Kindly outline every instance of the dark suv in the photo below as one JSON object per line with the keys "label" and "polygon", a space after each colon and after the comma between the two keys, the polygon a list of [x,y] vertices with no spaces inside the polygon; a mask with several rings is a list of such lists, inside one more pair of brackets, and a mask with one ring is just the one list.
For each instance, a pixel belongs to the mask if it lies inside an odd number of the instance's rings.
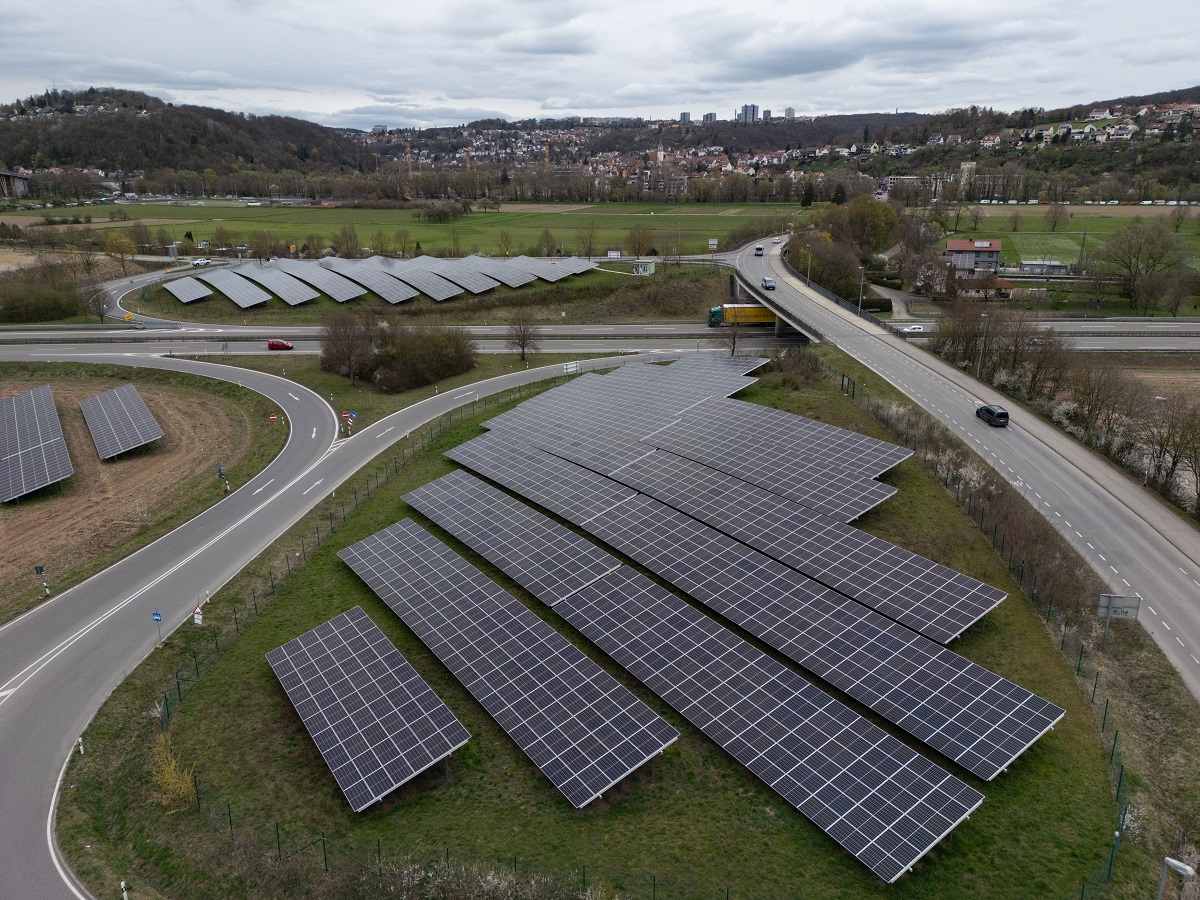
{"label": "dark suv", "polygon": [[994,404],[981,406],[976,409],[976,415],[992,426],[997,427],[1004,427],[1008,425],[1009,421],[1009,413],[1002,407]]}

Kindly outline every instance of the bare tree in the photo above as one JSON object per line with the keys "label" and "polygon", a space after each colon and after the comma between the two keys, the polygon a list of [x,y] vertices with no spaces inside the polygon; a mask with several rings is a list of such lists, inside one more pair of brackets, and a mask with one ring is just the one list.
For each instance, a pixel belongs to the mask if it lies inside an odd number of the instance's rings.
{"label": "bare tree", "polygon": [[589,219],[575,229],[574,235],[576,244],[576,252],[583,257],[590,257],[594,255],[599,236],[599,227],[593,219]]}
{"label": "bare tree", "polygon": [[273,232],[266,230],[258,230],[251,233],[248,239],[248,245],[251,257],[260,261],[264,261],[274,255],[279,244],[278,236]]}
{"label": "bare tree", "polygon": [[137,248],[133,241],[126,235],[114,232],[110,232],[106,237],[105,244],[105,252],[119,259],[123,275],[127,274],[126,263],[137,253]]}
{"label": "bare tree", "polygon": [[1136,220],[1132,224],[1111,234],[1106,240],[1099,256],[1109,268],[1121,277],[1132,308],[1150,292],[1142,291],[1144,281],[1148,276],[1178,270],[1185,262],[1187,253],[1178,235],[1171,233],[1160,220],[1148,223]]}
{"label": "bare tree", "polygon": [[511,233],[506,229],[500,229],[497,236],[497,241],[498,247],[505,257],[509,256],[513,245],[513,239]]}
{"label": "bare tree", "polygon": [[540,350],[542,334],[542,330],[536,323],[532,313],[527,307],[518,307],[509,318],[506,334],[506,343],[509,348],[518,352],[522,361],[526,359],[527,353],[536,353]]}
{"label": "bare tree", "polygon": [[406,256],[412,246],[412,237],[410,232],[406,229],[400,229],[396,231],[393,240],[398,254],[402,257]]}
{"label": "bare tree", "polygon": [[82,304],[86,312],[97,315],[101,324],[114,305],[113,300],[106,288],[92,284],[83,284],[80,289],[82,297]]}
{"label": "bare tree", "polygon": [[558,244],[557,240],[553,234],[548,228],[544,228],[539,238],[538,242],[539,248],[543,256],[548,257],[556,255]]}
{"label": "bare tree", "polygon": [[307,248],[305,252],[308,257],[315,259],[320,257],[325,247],[325,241],[323,235],[316,233],[307,235],[304,241],[304,246]]}
{"label": "bare tree", "polygon": [[971,230],[974,231],[978,229],[982,213],[981,209],[978,205],[972,204],[969,208],[968,213],[971,223]]}
{"label": "bare tree", "polygon": [[372,311],[339,310],[326,318],[320,335],[321,349],[320,365],[323,370],[334,372],[349,378],[352,382],[361,377],[370,377],[383,330],[381,322]]}
{"label": "bare tree", "polygon": [[369,246],[373,255],[380,256],[391,256],[393,251],[393,243],[391,237],[382,230],[377,230],[372,233]]}
{"label": "bare tree", "polygon": [[737,356],[739,349],[749,335],[746,326],[736,320],[720,327],[712,340],[723,350],[727,350],[730,356]]}
{"label": "bare tree", "polygon": [[1021,220],[1020,211],[1014,211],[1010,219],[1010,230],[1015,233],[1019,231]]}
{"label": "bare tree", "polygon": [[1167,215],[1167,221],[1172,231],[1178,235],[1182,227],[1189,218],[1191,214],[1190,207],[1183,205],[1181,203],[1170,209]]}
{"label": "bare tree", "polygon": [[1045,225],[1049,227],[1052,232],[1055,232],[1059,226],[1068,223],[1071,217],[1071,213],[1064,205],[1058,204],[1053,204],[1047,208],[1044,218]]}
{"label": "bare tree", "polygon": [[353,225],[345,225],[331,238],[331,246],[337,256],[346,259],[358,259],[361,254],[361,244],[356,230]]}
{"label": "bare tree", "polygon": [[629,253],[635,257],[641,257],[650,253],[654,244],[654,234],[647,225],[639,224],[630,229],[626,235],[625,246]]}

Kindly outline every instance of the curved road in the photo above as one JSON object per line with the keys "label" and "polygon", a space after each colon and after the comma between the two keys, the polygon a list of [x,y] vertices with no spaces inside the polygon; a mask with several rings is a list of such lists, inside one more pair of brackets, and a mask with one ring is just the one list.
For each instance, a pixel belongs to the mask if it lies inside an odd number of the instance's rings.
{"label": "curved road", "polygon": [[[215,592],[347,477],[403,436],[433,418],[476,397],[545,378],[560,368],[523,370],[428,399],[389,416],[346,440],[337,440],[338,421],[330,407],[312,392],[283,378],[201,362],[158,358],[144,353],[105,353],[83,348],[68,352],[75,361],[110,362],[175,369],[240,383],[274,400],[288,417],[292,429],[285,448],[258,476],[189,522],[109,568],[0,628],[0,810],[4,810],[5,834],[0,843],[0,897],[49,899],[88,896],[60,862],[53,846],[53,809],[58,781],[76,741],[107,696],[154,647],[159,637],[150,613],[161,611],[166,634],[188,619],[198,598]],[[8,348],[5,356],[43,360],[62,359],[64,352],[47,353],[45,348]]]}
{"label": "curved road", "polygon": [[[1200,532],[1133,479],[1068,436],[1021,409],[969,375],[823,299],[790,274],[775,250],[760,259],[743,251],[738,268],[756,285],[764,274],[776,278],[775,302],[821,330],[829,341],[867,366],[961,436],[988,463],[1019,489],[1073,545],[1111,587],[1113,593],[1142,595],[1141,622],[1180,674],[1191,695],[1200,700]],[[992,429],[973,413],[980,404],[1002,400],[1014,415],[1009,428]]]}

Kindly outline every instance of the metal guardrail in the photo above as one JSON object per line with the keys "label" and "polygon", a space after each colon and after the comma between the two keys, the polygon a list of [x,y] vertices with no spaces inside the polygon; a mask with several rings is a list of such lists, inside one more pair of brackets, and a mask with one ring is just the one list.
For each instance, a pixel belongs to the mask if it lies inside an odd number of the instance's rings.
{"label": "metal guardrail", "polygon": [[776,300],[766,292],[750,283],[745,277],[740,270],[736,270],[736,276],[739,284],[764,306],[772,310],[778,318],[790,323],[798,323],[798,330],[819,342],[826,340],[825,335],[818,329],[795,313],[786,309]]}

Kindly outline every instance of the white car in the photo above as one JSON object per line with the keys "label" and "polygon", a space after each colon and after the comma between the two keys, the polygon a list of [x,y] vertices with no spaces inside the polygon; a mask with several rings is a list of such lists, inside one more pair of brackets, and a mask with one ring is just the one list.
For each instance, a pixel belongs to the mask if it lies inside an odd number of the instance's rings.
{"label": "white car", "polygon": [[196,267],[203,266],[207,266],[211,264],[211,260],[208,258],[199,258],[191,261],[191,266]]}
{"label": "white car", "polygon": [[777,244],[781,243],[781,238],[779,237],[775,237],[772,241],[773,244]]}
{"label": "white car", "polygon": [[916,324],[905,326],[902,330],[906,333],[921,333],[925,330],[923,325]]}

